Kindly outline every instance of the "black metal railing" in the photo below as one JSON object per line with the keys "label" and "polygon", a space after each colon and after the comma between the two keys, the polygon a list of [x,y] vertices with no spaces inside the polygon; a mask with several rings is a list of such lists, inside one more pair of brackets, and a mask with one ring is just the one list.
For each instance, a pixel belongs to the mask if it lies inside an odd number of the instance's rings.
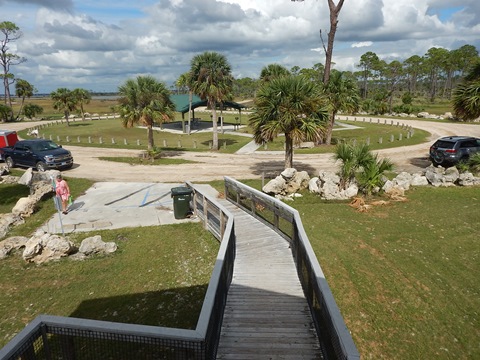
{"label": "black metal railing", "polygon": [[57,359],[188,359],[215,359],[217,350],[226,299],[233,274],[233,267],[235,256],[235,244],[234,221],[230,213],[214,199],[205,194],[191,183],[186,184],[194,190],[193,205],[205,225],[221,242],[216,261],[195,330],[180,329],[120,323],[54,316],[42,315],[37,317],[9,342],[4,348],[0,349],[0,359],[44,360]]}
{"label": "black metal railing", "polygon": [[298,211],[279,200],[228,177],[225,177],[225,195],[227,199],[237,205],[274,229],[290,243],[298,275],[308,302],[323,351],[331,359],[360,359],[360,355],[355,345],[332,294],[327,282],[306,234]]}

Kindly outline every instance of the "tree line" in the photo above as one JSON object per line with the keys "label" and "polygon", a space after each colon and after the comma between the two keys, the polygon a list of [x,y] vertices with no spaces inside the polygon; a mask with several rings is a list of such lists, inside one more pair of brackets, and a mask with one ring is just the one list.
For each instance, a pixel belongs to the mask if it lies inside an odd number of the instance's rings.
{"label": "tree line", "polygon": [[[408,92],[413,96],[422,97],[434,102],[437,98],[450,99],[454,88],[462,82],[468,72],[472,70],[476,63],[480,61],[478,50],[472,45],[464,45],[457,49],[451,50],[434,47],[429,49],[425,55],[413,55],[403,61],[393,60],[389,62],[380,58],[376,53],[368,51],[361,56],[356,66],[359,71],[344,71],[345,75],[355,79],[362,99],[373,99],[382,96]],[[235,96],[246,99],[253,98],[260,79],[246,77],[237,79],[234,84]],[[322,81],[324,74],[324,67],[323,63],[318,63],[309,68],[301,68],[295,65],[289,70],[292,74],[304,76],[313,81]]]}

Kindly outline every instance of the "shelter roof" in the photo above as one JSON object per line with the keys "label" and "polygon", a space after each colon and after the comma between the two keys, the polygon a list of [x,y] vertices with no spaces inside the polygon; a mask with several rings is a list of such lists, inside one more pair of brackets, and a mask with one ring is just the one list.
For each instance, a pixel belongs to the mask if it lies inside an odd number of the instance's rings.
{"label": "shelter roof", "polygon": [[[229,108],[233,108],[240,111],[242,109],[247,108],[245,105],[238,103],[230,101],[225,101],[222,103],[224,107]],[[199,100],[201,101],[192,102],[192,110],[193,110],[198,107],[202,107],[207,106],[207,101],[205,100]],[[182,109],[177,108],[177,111],[181,112],[183,114],[188,112],[189,110],[189,104],[187,103],[185,107],[181,108]]]}
{"label": "shelter roof", "polygon": [[[175,109],[176,111],[180,111],[182,109],[186,106],[188,109],[189,99],[189,95],[187,94],[171,94],[170,97],[171,101],[175,104]],[[193,95],[192,97],[192,101],[195,102],[201,101],[201,100],[197,95]]]}

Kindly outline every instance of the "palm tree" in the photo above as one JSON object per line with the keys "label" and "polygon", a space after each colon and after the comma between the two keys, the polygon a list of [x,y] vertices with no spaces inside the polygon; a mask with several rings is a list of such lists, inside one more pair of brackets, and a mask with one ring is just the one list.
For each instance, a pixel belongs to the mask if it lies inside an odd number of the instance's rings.
{"label": "palm tree", "polygon": [[267,82],[279,77],[291,75],[290,71],[285,67],[281,65],[277,64],[270,64],[262,68],[260,75],[260,80],[263,82]]}
{"label": "palm tree", "polygon": [[164,83],[156,81],[152,76],[139,76],[135,79],[129,79],[122,85],[118,89],[120,97],[118,100],[120,104],[120,114],[124,127],[132,127],[136,124],[140,124],[146,126],[147,130],[148,144],[148,151],[154,150],[153,127],[155,121],[165,122],[174,119],[174,105],[169,96],[169,91]]}
{"label": "palm tree", "polygon": [[359,106],[360,98],[356,82],[353,78],[345,75],[345,73],[339,71],[333,70],[330,75],[329,82],[324,87],[324,92],[329,101],[330,113],[330,117],[327,128],[325,139],[325,143],[330,146],[331,142],[332,134],[335,121],[335,117],[338,112],[341,111],[353,112],[358,110]]}
{"label": "palm tree", "polygon": [[203,54],[197,55],[191,60],[191,90],[202,99],[207,101],[208,106],[212,112],[212,125],[213,135],[212,150],[218,150],[218,142],[217,119],[216,106],[229,98],[233,84],[233,77],[231,73],[231,67],[225,56],[215,52],[204,52]]}
{"label": "palm tree", "polygon": [[339,174],[341,184],[344,188],[355,179],[356,173],[371,162],[373,156],[367,144],[355,145],[357,146],[344,143],[339,143],[336,147],[333,157],[335,161],[341,160],[341,164]]}
{"label": "palm tree", "polygon": [[272,80],[263,84],[258,91],[255,101],[255,109],[250,118],[250,125],[253,129],[255,143],[261,144],[267,141],[271,141],[281,133],[285,133],[285,168],[291,168],[293,164],[293,145],[305,141],[317,141],[323,136],[324,126],[329,114],[323,109],[323,101],[320,89],[315,83],[306,80],[300,76],[284,76]]}
{"label": "palm tree", "polygon": [[69,116],[72,111],[76,110],[77,104],[77,100],[73,92],[66,88],[60,88],[55,91],[50,94],[50,95],[54,102],[53,105],[53,109],[63,111],[68,127],[69,125]]}
{"label": "palm tree", "polygon": [[22,99],[21,105],[18,113],[17,118],[19,117],[23,109],[25,98],[30,98],[36,91],[35,87],[28,82],[28,81],[21,79],[17,79],[15,84],[16,96]]}
{"label": "palm tree", "polygon": [[90,92],[84,89],[80,88],[77,88],[73,90],[73,92],[75,97],[78,105],[80,106],[81,116],[82,116],[82,120],[85,121],[85,119],[84,104],[88,104],[91,100],[91,96]]}
{"label": "palm tree", "polygon": [[467,121],[476,119],[476,118],[480,117],[480,63],[476,64],[465,78],[466,82],[458,85],[455,89],[453,95],[453,106],[456,116]]}
{"label": "palm tree", "polygon": [[359,185],[360,189],[368,195],[372,193],[374,189],[383,186],[383,181],[382,176],[385,171],[389,171],[393,169],[393,163],[387,158],[379,160],[378,155],[371,152],[369,146],[365,144],[355,145],[341,143],[336,146],[333,158],[337,161],[340,160],[341,164],[339,173],[341,187],[346,188],[355,178]]}

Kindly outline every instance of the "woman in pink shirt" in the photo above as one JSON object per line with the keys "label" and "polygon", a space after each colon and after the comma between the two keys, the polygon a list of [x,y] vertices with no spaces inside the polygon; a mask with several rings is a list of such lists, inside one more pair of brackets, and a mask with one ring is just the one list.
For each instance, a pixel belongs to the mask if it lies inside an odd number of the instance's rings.
{"label": "woman in pink shirt", "polygon": [[70,195],[70,190],[68,185],[66,181],[63,179],[61,174],[58,174],[56,177],[55,191],[57,196],[60,198],[62,205],[62,213],[66,215],[68,212],[67,210],[68,202]]}

